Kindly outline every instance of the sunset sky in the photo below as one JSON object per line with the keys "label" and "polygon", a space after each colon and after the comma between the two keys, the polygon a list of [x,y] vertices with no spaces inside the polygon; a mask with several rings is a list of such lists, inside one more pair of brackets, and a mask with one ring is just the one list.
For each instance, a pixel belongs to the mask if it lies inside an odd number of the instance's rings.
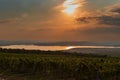
{"label": "sunset sky", "polygon": [[55,41],[120,41],[120,0],[0,0],[0,40],[12,40],[35,41],[52,42]]}

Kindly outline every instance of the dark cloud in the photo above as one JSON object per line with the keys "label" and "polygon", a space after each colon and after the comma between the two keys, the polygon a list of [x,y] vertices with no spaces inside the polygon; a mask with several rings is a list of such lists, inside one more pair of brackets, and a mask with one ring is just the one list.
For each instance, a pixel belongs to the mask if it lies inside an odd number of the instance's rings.
{"label": "dark cloud", "polygon": [[[81,17],[76,19],[78,23],[90,23],[95,21],[99,24],[103,24],[110,25],[120,26],[120,6],[114,6],[110,7],[109,11],[108,9],[109,13],[111,13],[111,15],[105,15],[106,13],[102,15],[93,17],[89,16],[91,17]],[[116,13],[118,14],[115,14]]]}
{"label": "dark cloud", "polygon": [[102,24],[111,25],[120,26],[120,17],[107,16],[103,15],[105,16],[92,17],[83,17],[75,19],[78,21],[76,22],[83,23],[89,23],[95,21],[97,21],[98,24]]}
{"label": "dark cloud", "polygon": [[78,21],[76,22],[83,23],[89,23],[95,21],[97,21],[98,24],[102,24],[111,25],[120,26],[120,17],[108,16],[107,16],[103,15],[105,16],[92,17],[83,17],[75,19]]}
{"label": "dark cloud", "polygon": [[117,8],[110,11],[118,13],[120,14],[120,8]]}
{"label": "dark cloud", "polygon": [[120,14],[120,4],[116,4],[118,5],[111,6],[109,10],[110,12],[114,12]]}

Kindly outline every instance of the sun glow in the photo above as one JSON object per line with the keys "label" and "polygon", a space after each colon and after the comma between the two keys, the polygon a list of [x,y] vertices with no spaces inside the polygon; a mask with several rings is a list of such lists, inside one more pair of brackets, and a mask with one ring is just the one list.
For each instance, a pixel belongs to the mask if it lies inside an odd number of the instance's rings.
{"label": "sun glow", "polygon": [[63,5],[64,7],[64,8],[63,12],[69,14],[73,14],[75,11],[79,6],[75,0],[66,0]]}
{"label": "sun glow", "polygon": [[76,47],[72,46],[68,46],[66,49],[68,50]]}

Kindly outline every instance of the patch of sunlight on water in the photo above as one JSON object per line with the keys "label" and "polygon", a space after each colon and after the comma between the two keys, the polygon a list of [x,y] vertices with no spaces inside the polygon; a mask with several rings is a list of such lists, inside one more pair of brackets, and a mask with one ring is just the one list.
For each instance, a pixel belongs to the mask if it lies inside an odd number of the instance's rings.
{"label": "patch of sunlight on water", "polygon": [[7,46],[0,46],[1,48],[14,49],[20,49],[33,50],[43,50],[48,51],[49,50],[53,51],[60,50],[69,50],[75,48],[97,48],[95,49],[100,48],[109,48],[107,49],[116,48],[120,48],[120,47],[108,46],[44,46],[30,45],[11,45]]}

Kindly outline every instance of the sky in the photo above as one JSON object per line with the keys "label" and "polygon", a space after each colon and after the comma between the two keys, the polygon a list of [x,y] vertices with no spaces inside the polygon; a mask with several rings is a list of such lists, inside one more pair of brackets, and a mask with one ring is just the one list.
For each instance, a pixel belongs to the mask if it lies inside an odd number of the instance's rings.
{"label": "sky", "polygon": [[120,41],[120,0],[0,0],[0,40],[13,40],[18,41],[16,40],[29,41],[40,41],[45,42],[64,41],[103,41],[107,42],[114,41]]}

